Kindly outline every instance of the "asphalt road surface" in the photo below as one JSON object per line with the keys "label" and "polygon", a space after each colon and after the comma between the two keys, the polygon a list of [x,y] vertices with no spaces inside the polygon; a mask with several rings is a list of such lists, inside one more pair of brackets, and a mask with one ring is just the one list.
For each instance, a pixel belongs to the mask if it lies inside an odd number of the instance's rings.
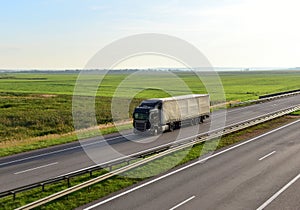
{"label": "asphalt road surface", "polygon": [[[218,111],[213,113],[210,119],[201,124],[199,128],[194,126],[182,128],[173,132],[168,132],[156,137],[143,137],[135,135],[129,132],[121,134],[113,134],[105,136],[105,138],[92,138],[82,141],[83,146],[78,142],[62,145],[34,151],[11,156],[0,159],[0,192],[4,191],[61,175],[97,164],[99,164],[141,151],[174,141],[176,139],[183,139],[193,135],[194,132],[201,133],[223,126],[222,122],[224,111]],[[300,104],[300,95],[296,95],[264,103],[227,110],[226,125],[233,124],[292,106]],[[218,122],[213,124],[210,122]]]}
{"label": "asphalt road surface", "polygon": [[81,208],[90,209],[120,209],[124,210],[145,209],[195,209],[199,210],[220,209],[224,210],[269,209],[275,210],[290,209],[296,210],[300,208],[299,198],[300,190],[300,120],[253,139],[247,140],[215,152],[212,156],[204,158],[175,169],[172,171],[122,191],[112,196],[94,202]]}

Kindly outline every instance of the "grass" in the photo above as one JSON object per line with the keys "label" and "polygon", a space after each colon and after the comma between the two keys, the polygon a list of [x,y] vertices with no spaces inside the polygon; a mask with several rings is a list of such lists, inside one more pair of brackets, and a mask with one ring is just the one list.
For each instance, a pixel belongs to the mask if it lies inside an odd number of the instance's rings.
{"label": "grass", "polygon": [[[49,73],[0,73],[0,156],[3,156],[29,150],[47,147],[76,140],[77,139],[68,133],[74,132],[74,127],[72,113],[72,96],[78,74],[74,73]],[[123,87],[117,90],[120,105],[130,103],[129,111],[119,116],[120,119],[128,118],[132,113],[133,109],[145,98],[164,97],[170,94],[180,95],[190,93],[180,87],[180,80],[184,81],[193,93],[205,93],[206,89],[198,77],[189,72],[176,72],[177,77],[173,77],[168,73],[164,72],[150,73],[148,72],[141,75],[133,76],[131,80],[128,73],[112,73],[105,76],[92,74],[85,75],[83,78],[85,85],[81,93],[87,92],[91,89],[92,85],[97,83],[99,79],[103,79],[98,91],[95,103],[97,124],[106,124],[112,122],[111,107],[112,98],[119,85]],[[253,99],[257,99],[259,95],[262,95],[290,90],[300,89],[300,71],[275,71],[273,72],[220,72],[219,75],[222,81],[227,101],[243,101]],[[84,129],[96,126],[88,120],[82,122],[80,129]],[[86,107],[84,115],[90,117],[94,113]],[[82,100],[90,100],[90,96],[84,96]],[[113,129],[106,129],[106,133],[116,131]],[[128,79],[128,82],[122,86],[124,79]],[[164,87],[163,91],[156,88],[160,86]],[[212,100],[218,100],[216,95]],[[207,73],[206,78],[211,76]],[[129,98],[134,96],[133,101]]]}
{"label": "grass", "polygon": [[296,111],[292,113],[291,114],[291,115],[298,116],[300,115],[300,110]]}
{"label": "grass", "polygon": [[[19,93],[0,93],[0,156],[4,156],[31,150],[69,142],[77,140],[77,137],[74,133],[74,128],[72,114],[72,96],[68,95],[47,95]],[[107,124],[112,121],[112,117],[110,111],[111,98],[107,97],[96,97],[96,106],[100,107],[96,112],[97,124]],[[114,127],[100,129],[102,134],[112,133],[118,130]],[[137,99],[131,102],[131,111],[141,101]],[[82,129],[93,127],[94,125],[87,122]],[[86,135],[86,137],[92,136],[91,130]],[[127,125],[127,129],[131,127]],[[124,126],[119,128],[124,129]]]}
{"label": "grass", "polygon": [[[220,72],[219,75],[223,84],[227,100],[245,100],[254,99],[261,95],[289,90],[299,89],[300,71],[273,71],[263,72]],[[39,94],[52,94],[73,95],[75,85],[78,74],[74,73],[67,74],[43,73],[0,73],[0,92],[4,93],[11,92],[16,93]],[[136,96],[139,98],[150,98],[165,95],[152,86],[167,84],[168,89],[178,94],[186,94],[183,89],[178,88],[178,83],[179,79],[169,74],[161,73],[142,74],[132,78],[132,80],[128,79],[128,73],[113,73],[105,76],[90,74],[82,77],[89,89],[89,84],[97,84],[96,78],[103,79],[99,90],[97,96],[112,97],[118,85],[127,78],[129,82],[125,85],[127,92],[122,96],[132,96],[130,94],[133,90],[143,86],[148,86],[149,90]],[[176,75],[185,82],[193,92],[198,93],[206,92],[205,88],[197,76],[189,72],[177,72]],[[204,72],[204,77],[210,78]]]}
{"label": "grass", "polygon": [[[212,141],[204,146],[204,144],[198,144],[190,149],[182,150],[153,161],[148,164],[129,171],[121,175],[111,178],[85,189],[73,193],[60,199],[56,200],[36,209],[73,209],[122,189],[137,183],[150,177],[155,176],[177,166],[187,163],[200,157],[200,154],[205,154],[212,151],[212,149],[217,144],[217,149],[219,149],[231,145],[240,141],[254,137],[293,121],[300,117],[293,117],[285,116],[243,130],[222,137],[220,141]],[[17,194],[16,200],[14,202],[11,197],[1,198],[0,201],[0,209],[8,209],[17,208],[17,207],[41,198],[63,189],[67,188],[66,182],[61,182],[56,184],[47,186],[45,192],[41,192],[41,189],[37,189],[22,193]],[[85,175],[71,179],[71,184],[74,185],[90,179],[89,175]],[[106,171],[102,170],[93,174],[93,178],[102,174]]]}

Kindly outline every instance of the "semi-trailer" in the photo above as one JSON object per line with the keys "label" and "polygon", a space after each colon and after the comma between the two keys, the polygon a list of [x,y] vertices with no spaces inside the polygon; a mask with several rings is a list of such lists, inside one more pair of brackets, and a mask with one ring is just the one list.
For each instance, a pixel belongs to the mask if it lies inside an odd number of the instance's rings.
{"label": "semi-trailer", "polygon": [[146,100],[142,101],[140,105],[135,108],[133,115],[133,121],[134,133],[149,133],[153,135],[166,131],[172,131],[186,124],[191,125],[202,123],[204,119],[208,118],[210,115],[210,98],[208,94],[190,94],[192,95],[187,95],[164,98],[158,98]]}

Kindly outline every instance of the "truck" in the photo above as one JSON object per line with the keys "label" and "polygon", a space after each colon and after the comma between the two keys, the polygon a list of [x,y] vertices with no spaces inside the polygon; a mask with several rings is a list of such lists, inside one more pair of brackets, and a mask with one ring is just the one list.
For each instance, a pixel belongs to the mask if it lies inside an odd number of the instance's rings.
{"label": "truck", "polygon": [[150,99],[142,101],[139,106],[134,109],[133,116],[133,121],[134,133],[139,134],[145,133],[149,133],[152,135],[156,135],[165,131],[172,131],[185,125],[195,125],[201,123],[203,123],[204,119],[209,118],[210,114],[210,98],[208,94],[189,94],[191,95],[175,96],[177,97],[158,98]]}

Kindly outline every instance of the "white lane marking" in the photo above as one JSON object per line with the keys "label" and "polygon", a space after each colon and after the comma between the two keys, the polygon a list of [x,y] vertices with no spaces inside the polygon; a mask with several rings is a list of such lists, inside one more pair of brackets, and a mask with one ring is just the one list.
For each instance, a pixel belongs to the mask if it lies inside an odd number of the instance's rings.
{"label": "white lane marking", "polygon": [[260,158],[259,161],[260,161],[274,154],[275,152],[276,154],[276,151],[272,151],[272,152]]}
{"label": "white lane marking", "polygon": [[274,200],[282,193],[294,183],[300,178],[300,174],[299,174],[293,179],[277,192],[264,203],[258,208],[256,209],[258,210],[262,210],[267,206]]}
{"label": "white lane marking", "polygon": [[54,165],[58,164],[58,162],[53,162],[55,163],[51,163],[46,165],[39,166],[34,168],[32,168],[25,170],[14,173],[15,175],[20,174],[31,171],[43,168]]}
{"label": "white lane marking", "polygon": [[170,210],[174,210],[179,207],[190,201],[196,197],[194,196],[191,197],[178,204],[170,209]]}
{"label": "white lane marking", "polygon": [[99,141],[94,142],[85,144],[72,147],[51,152],[45,153],[39,155],[31,156],[26,158],[18,159],[16,160],[3,163],[0,164],[0,166],[8,165],[9,164],[23,161],[32,159],[49,155],[63,152],[71,150],[78,148],[80,148],[84,146],[88,146],[100,143],[107,141],[109,141],[117,139],[122,137],[126,137],[134,134],[126,134],[128,135],[124,135],[111,138],[106,139]]}
{"label": "white lane marking", "polygon": [[199,160],[183,167],[178,169],[159,177],[142,184],[123,192],[112,197],[106,199],[89,207],[85,208],[85,210],[89,210],[104,204],[108,202],[137,190],[144,187],[163,179],[168,177],[172,175],[185,170],[196,165],[204,162],[210,159],[220,155],[227,152],[251,142],[268,135],[276,132],[287,127],[297,123],[300,122],[300,120],[296,120],[298,121],[293,122],[261,135],[249,140],[243,142],[221,151],[212,155]]}

